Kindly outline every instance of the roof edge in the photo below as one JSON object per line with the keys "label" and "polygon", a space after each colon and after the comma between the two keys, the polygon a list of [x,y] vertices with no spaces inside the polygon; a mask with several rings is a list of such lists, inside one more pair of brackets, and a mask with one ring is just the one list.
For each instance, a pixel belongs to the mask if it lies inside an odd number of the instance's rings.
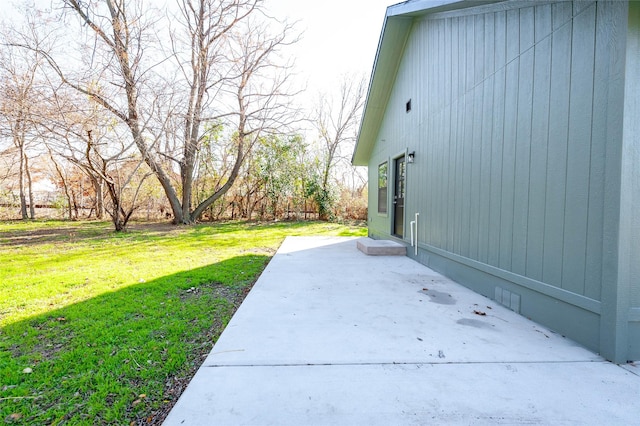
{"label": "roof edge", "polygon": [[392,74],[395,82],[395,76],[414,18],[400,15],[390,15],[390,9],[395,6],[389,6],[386,13],[377,48],[364,107],[352,160],[353,165],[365,166],[372,147],[370,140],[376,135],[369,135],[363,138],[363,132],[366,132],[370,120],[376,121],[376,117],[372,117],[371,110],[379,108],[372,99],[377,101],[379,97],[388,98],[384,92],[386,91],[385,78],[381,77],[380,67],[387,65],[381,59],[391,60],[391,67],[384,70],[386,75]]}

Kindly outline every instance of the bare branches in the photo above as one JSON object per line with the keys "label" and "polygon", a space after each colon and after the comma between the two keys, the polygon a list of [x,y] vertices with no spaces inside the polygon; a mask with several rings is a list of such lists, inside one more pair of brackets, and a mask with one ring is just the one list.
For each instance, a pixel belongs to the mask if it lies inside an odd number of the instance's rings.
{"label": "bare branches", "polygon": [[[262,132],[267,129],[269,121],[284,123],[286,105],[272,106],[276,99],[285,97],[284,79],[272,72],[268,73],[267,69],[277,70],[275,54],[280,47],[295,40],[290,35],[291,27],[287,26],[276,34],[270,34],[265,24],[251,18],[253,12],[259,9],[260,0],[181,0],[180,10],[184,20],[184,41],[188,40],[191,49],[181,49],[189,54],[189,58],[180,56],[180,41],[177,37],[172,38],[175,56],[183,59],[178,64],[187,84],[189,94],[185,101],[183,148],[181,163],[181,175],[183,191],[182,207],[183,215],[195,219],[212,203],[221,197],[233,185],[245,157]],[[229,173],[219,177],[220,185],[191,212],[193,182],[197,177],[200,146],[204,139],[203,128],[207,123],[223,120],[233,131],[235,159]],[[275,82],[273,87],[259,86],[268,80]]]}
{"label": "bare branches", "polygon": [[340,148],[344,145],[355,140],[360,114],[364,103],[366,86],[364,78],[345,77],[341,84],[338,100],[325,97],[321,97],[316,114],[315,124],[324,147],[325,160],[324,158],[323,188],[327,188],[330,171],[335,161],[340,155]]}
{"label": "bare branches", "polygon": [[[35,128],[39,114],[38,110],[43,98],[46,94],[42,86],[38,75],[42,66],[42,56],[36,52],[19,50],[14,46],[22,37],[22,33],[14,33],[6,30],[0,35],[0,42],[4,47],[0,54],[0,128],[5,135],[11,139],[18,154],[18,186],[22,219],[35,219],[34,200],[32,182],[32,172],[29,159],[37,154],[33,142]],[[36,26],[29,22],[23,30],[26,35],[39,35]]]}
{"label": "bare branches", "polygon": [[[90,27],[111,49],[115,49],[115,43],[111,40],[103,29],[99,25],[95,23],[93,18],[89,16],[91,9],[89,3],[78,0],[64,0],[64,5],[73,9],[78,15],[84,23]],[[112,1],[107,1],[109,8],[112,9]]]}
{"label": "bare branches", "polygon": [[[296,120],[290,101],[289,75],[292,64],[280,55],[281,49],[297,41],[291,25],[278,23],[273,32],[268,27],[276,23],[260,12],[263,0],[175,0],[169,20],[156,14],[157,10],[139,0],[63,0],[62,18],[67,27],[51,25],[51,34],[63,41],[54,48],[30,33],[10,44],[37,56],[46,70],[43,76],[53,90],[47,111],[58,111],[43,119],[42,132],[48,132],[63,158],[82,166],[87,173],[107,185],[126,185],[133,182],[115,175],[105,164],[113,165],[130,156],[132,146],[157,179],[170,203],[175,223],[190,223],[197,219],[204,209],[221,196],[233,185],[245,158],[261,135],[286,131],[289,124]],[[209,131],[212,127],[223,126],[221,143],[230,167],[217,170],[216,184],[198,205],[194,206],[192,194],[201,178],[202,145],[211,142]],[[70,101],[77,110],[61,114],[68,101],[55,94],[63,88],[75,92],[77,99]],[[115,129],[106,132],[101,126]]]}

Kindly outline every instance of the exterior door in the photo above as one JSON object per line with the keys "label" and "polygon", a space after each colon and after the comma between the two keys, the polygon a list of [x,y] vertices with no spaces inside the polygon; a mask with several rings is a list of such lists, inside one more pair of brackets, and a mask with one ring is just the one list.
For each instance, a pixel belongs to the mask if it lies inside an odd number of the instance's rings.
{"label": "exterior door", "polygon": [[395,176],[394,180],[393,215],[393,233],[396,237],[403,238],[404,226],[404,209],[405,187],[405,174],[406,172],[405,157],[403,156],[394,160],[394,171]]}

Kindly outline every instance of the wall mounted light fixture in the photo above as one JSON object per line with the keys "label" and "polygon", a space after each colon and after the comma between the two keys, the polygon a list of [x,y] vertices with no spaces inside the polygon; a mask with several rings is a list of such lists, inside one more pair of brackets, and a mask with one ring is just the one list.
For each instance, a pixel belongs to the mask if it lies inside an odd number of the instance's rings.
{"label": "wall mounted light fixture", "polygon": [[415,158],[415,151],[413,151],[408,153],[408,163],[413,163]]}

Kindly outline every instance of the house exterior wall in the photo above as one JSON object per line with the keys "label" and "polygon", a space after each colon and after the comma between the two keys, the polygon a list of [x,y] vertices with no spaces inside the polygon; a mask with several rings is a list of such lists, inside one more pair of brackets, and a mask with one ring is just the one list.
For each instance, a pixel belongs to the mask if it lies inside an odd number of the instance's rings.
{"label": "house exterior wall", "polygon": [[[407,167],[407,190],[405,202],[405,241],[409,240],[409,223],[418,212],[418,260],[613,359],[623,353],[640,360],[640,339],[629,343],[627,350],[608,350],[607,336],[626,327],[637,335],[640,322],[632,322],[640,304],[637,266],[619,277],[619,252],[640,254],[636,242],[623,248],[619,239],[620,220],[634,220],[623,215],[640,206],[636,197],[620,208],[621,179],[640,165],[637,155],[620,173],[622,149],[638,150],[638,139],[629,128],[623,145],[622,118],[638,106],[624,104],[626,60],[634,54],[626,44],[633,31],[633,12],[638,7],[621,2],[508,3],[429,15],[415,20],[369,163],[370,183],[377,182],[378,165],[408,151],[415,151],[415,162]],[[377,190],[370,189],[370,235],[388,239],[392,223],[392,169],[389,176],[388,215],[377,214]],[[603,297],[606,304],[625,309],[622,316],[603,315]],[[620,278],[637,282],[618,291]],[[404,106],[411,98],[412,110],[407,113]]]}
{"label": "house exterior wall", "polygon": [[[603,339],[607,341],[605,346],[614,348],[619,352],[627,351],[629,359],[639,360],[640,350],[640,119],[640,45],[640,2],[630,2],[629,7],[625,63],[625,79],[622,133],[620,178],[621,184],[617,273],[618,277],[618,287],[613,291],[609,291],[602,303],[608,306],[603,311]],[[616,309],[609,305],[616,304]]]}

